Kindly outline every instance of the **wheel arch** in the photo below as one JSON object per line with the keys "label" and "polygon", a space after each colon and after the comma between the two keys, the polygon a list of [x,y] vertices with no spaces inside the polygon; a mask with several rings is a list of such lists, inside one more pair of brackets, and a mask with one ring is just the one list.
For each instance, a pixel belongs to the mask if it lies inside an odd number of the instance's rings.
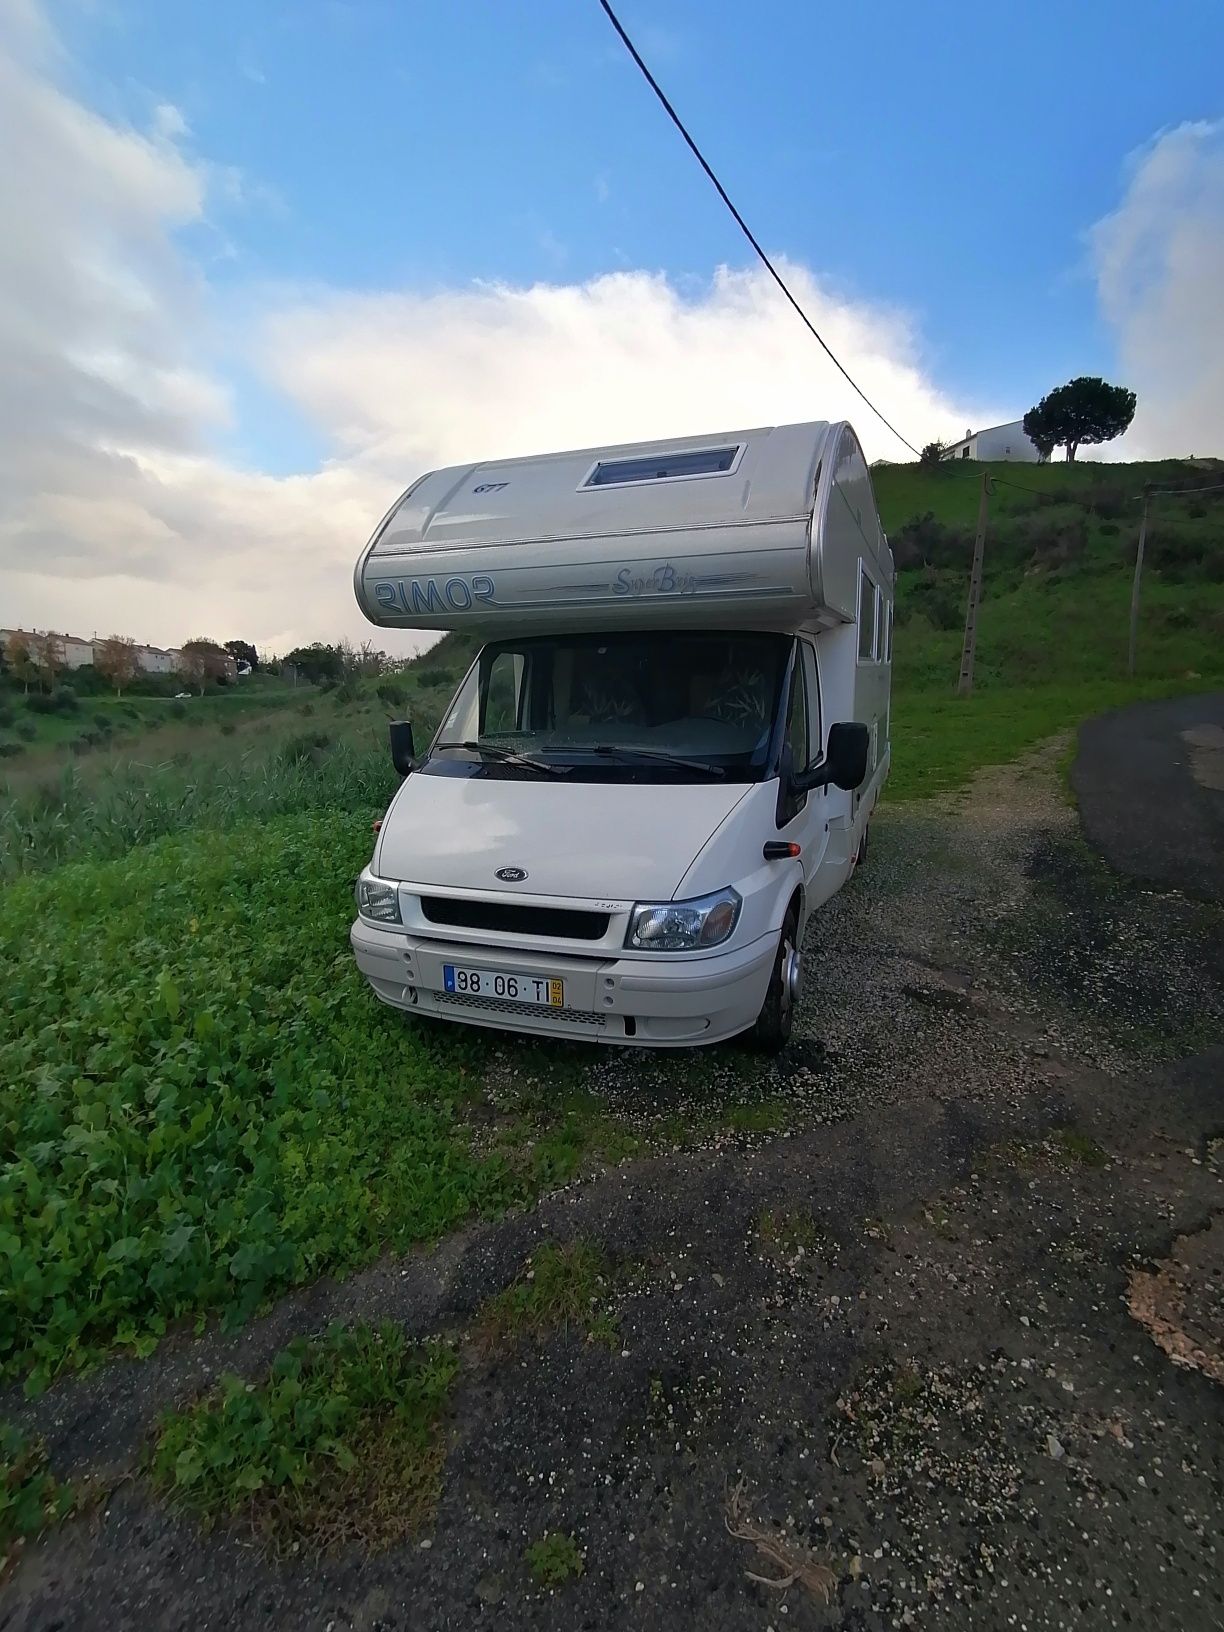
{"label": "wheel arch", "polygon": [[792,909],[796,910],[798,935],[802,937],[806,922],[806,894],[802,883],[797,883],[792,891],[783,915],[783,923]]}

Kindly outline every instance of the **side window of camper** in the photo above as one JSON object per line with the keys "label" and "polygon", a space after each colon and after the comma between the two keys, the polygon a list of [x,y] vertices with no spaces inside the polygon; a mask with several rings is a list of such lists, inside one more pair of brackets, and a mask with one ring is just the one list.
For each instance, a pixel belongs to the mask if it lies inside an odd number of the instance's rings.
{"label": "side window of camper", "polygon": [[[805,769],[809,761],[809,737],[807,699],[801,648],[796,648],[787,709],[786,744],[790,751],[793,770],[798,771]],[[806,804],[807,794],[789,789],[784,780],[780,785],[777,812],[777,826],[783,828],[797,817]]]}
{"label": "side window of camper", "polygon": [[802,640],[800,644],[806,688],[807,725],[808,735],[808,765],[812,764],[821,757],[823,751],[824,735],[818,667],[815,649],[808,640]]}
{"label": "side window of camper", "polygon": [[523,652],[502,651],[495,654],[486,675],[481,735],[494,735],[512,733],[521,728],[521,700],[525,661]]}
{"label": "side window of camper", "polygon": [[806,688],[801,653],[797,651],[791,686],[787,724],[787,744],[791,751],[793,768],[798,771],[806,768],[809,762],[809,738]]}
{"label": "side window of camper", "polygon": [[861,663],[873,660],[876,649],[875,642],[877,589],[865,570],[861,568],[860,573],[858,658]]}

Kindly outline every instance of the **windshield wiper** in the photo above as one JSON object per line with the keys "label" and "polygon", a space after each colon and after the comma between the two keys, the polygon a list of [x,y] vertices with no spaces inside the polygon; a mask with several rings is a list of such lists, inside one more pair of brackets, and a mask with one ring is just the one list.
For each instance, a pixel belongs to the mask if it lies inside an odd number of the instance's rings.
{"label": "windshield wiper", "polygon": [[556,775],[568,774],[569,766],[554,764],[502,746],[473,740],[458,741],[444,742],[436,744],[437,749],[447,749],[460,748],[497,762],[518,765]]}
{"label": "windshield wiper", "polygon": [[723,768],[704,761],[673,754],[659,750],[628,745],[622,746],[607,744],[585,745],[571,745],[601,757],[614,757],[622,759],[653,761],[677,767],[699,771],[721,779],[727,774]]}

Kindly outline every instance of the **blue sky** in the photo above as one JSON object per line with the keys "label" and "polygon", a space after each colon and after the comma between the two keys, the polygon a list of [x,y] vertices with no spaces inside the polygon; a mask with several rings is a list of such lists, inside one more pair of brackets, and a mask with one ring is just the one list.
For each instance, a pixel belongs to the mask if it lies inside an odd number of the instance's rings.
{"label": "blue sky", "polygon": [[[856,7],[659,0],[621,15],[763,241],[831,277],[847,291],[913,311],[936,382],[973,397],[1014,399],[1018,411],[1066,373],[1115,369],[1113,338],[1101,321],[1082,236],[1117,201],[1124,158],[1164,127],[1220,113],[1224,9],[1212,0],[1172,0],[1160,7],[1032,2],[1021,9],[888,1]],[[580,280],[617,267],[659,268],[704,279],[718,263],[746,264],[749,251],[622,52],[594,1],[534,0],[531,5],[343,0],[165,5],[165,0],[128,0],[63,15],[84,92],[101,108],[141,125],[156,101],[180,108],[199,152],[241,170],[255,202],[223,213],[231,259],[209,266],[217,285],[271,279],[362,288],[455,285],[471,279]]]}
{"label": "blue sky", "polygon": [[[180,640],[202,618],[272,643],[360,627],[345,584],[367,529],[422,466],[557,447],[849,414],[873,457],[905,454],[852,398],[769,283],[592,0],[0,0],[0,204],[10,231],[0,254],[0,467],[0,616],[38,624],[129,619],[143,639]],[[1139,390],[1135,427],[1107,456],[1224,451],[1224,79],[1224,8],[1215,0],[1013,7],[658,1],[621,7],[624,21],[766,246],[779,257],[837,352],[914,442],[1014,415],[1073,374],[1102,372]]]}

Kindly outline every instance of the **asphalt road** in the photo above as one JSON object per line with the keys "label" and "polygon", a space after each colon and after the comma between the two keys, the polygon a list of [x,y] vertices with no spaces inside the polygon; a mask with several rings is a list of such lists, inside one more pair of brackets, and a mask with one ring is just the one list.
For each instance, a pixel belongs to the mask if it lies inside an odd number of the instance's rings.
{"label": "asphalt road", "polygon": [[1071,774],[1085,835],[1114,869],[1129,876],[1216,901],[1224,901],[1224,691],[1197,696],[1133,704],[1086,722],[1080,730],[1078,753]]}

